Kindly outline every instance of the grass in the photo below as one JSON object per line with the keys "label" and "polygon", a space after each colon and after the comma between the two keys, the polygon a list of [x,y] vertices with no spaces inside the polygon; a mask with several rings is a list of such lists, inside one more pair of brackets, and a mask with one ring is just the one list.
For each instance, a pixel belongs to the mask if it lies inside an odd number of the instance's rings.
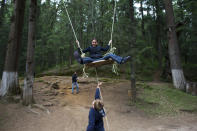
{"label": "grass", "polygon": [[152,84],[138,83],[138,87],[137,89],[139,93],[138,95],[138,99],[136,103],[137,108],[138,108],[144,111],[148,114],[157,115],[175,115],[183,112],[184,111],[186,112],[197,113],[197,96],[193,96],[189,94],[186,94],[186,93],[172,87],[172,85],[168,84]]}
{"label": "grass", "polygon": [[36,82],[44,82],[44,80],[40,79]]}

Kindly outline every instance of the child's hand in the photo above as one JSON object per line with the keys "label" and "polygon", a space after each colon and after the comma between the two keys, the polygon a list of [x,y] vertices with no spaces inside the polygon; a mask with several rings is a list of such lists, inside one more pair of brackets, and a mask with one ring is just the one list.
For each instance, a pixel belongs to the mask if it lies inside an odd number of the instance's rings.
{"label": "child's hand", "polygon": [[102,82],[99,82],[98,84],[99,86],[102,85]]}
{"label": "child's hand", "polygon": [[112,42],[112,40],[110,40],[108,44],[110,46]]}
{"label": "child's hand", "polygon": [[76,42],[79,48],[79,41],[77,39]]}
{"label": "child's hand", "polygon": [[102,82],[99,82],[97,86],[97,88],[101,88],[98,86],[102,85]]}
{"label": "child's hand", "polygon": [[95,99],[92,103],[92,107],[94,108]]}

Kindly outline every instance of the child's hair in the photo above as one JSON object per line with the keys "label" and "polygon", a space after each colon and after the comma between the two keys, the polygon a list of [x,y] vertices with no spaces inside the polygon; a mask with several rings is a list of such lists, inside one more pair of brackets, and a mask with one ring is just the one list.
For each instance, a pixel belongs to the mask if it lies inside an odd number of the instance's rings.
{"label": "child's hair", "polygon": [[95,100],[94,101],[94,107],[97,111],[101,111],[99,110],[103,109],[104,105],[103,101],[99,100],[101,99],[97,99]]}
{"label": "child's hair", "polygon": [[96,38],[93,38],[93,41],[94,39],[97,43],[98,42]]}

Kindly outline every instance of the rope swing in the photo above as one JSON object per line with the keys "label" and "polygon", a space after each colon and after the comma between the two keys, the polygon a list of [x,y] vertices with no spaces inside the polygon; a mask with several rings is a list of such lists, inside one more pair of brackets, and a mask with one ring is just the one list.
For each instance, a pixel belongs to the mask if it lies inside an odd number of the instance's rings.
{"label": "rope swing", "polygon": [[[117,63],[112,61],[113,60],[99,60],[101,61],[97,61],[90,63],[88,63],[87,66],[92,67],[97,67],[102,65],[111,64],[113,63],[112,69],[112,73],[113,72],[118,75],[118,71],[117,73],[118,68]],[[112,40],[113,39],[114,25],[115,19],[116,9],[117,3],[116,5],[116,0],[114,0],[115,3],[113,13],[113,18],[111,30],[111,37],[110,41],[111,39],[110,49],[105,55],[109,54],[110,53],[114,54],[114,53],[116,49],[117,48],[113,47]],[[82,49],[76,35],[72,22],[70,18],[70,16],[68,12],[67,7],[64,5],[71,27],[76,41],[78,41],[77,44],[77,45],[80,50],[82,59],[84,56],[85,58],[85,53],[83,53]],[[86,66],[85,65],[84,63],[83,72],[83,78],[87,78],[88,76],[88,75],[85,71]]]}
{"label": "rope swing", "polygon": [[[113,13],[113,20],[111,30],[111,40],[109,53],[108,51],[105,55],[109,54],[110,53],[114,54],[114,53],[116,49],[117,48],[113,47],[112,41],[113,37],[114,27],[115,18],[116,10],[116,0],[114,0],[115,3]],[[83,53],[76,35],[75,31],[73,27],[73,25],[70,18],[68,11],[65,5],[64,6],[66,10],[67,15],[69,19],[70,24],[72,28],[73,33],[76,41],[78,41],[77,43],[78,47],[79,48],[82,55],[81,56],[81,57],[85,57],[85,53]],[[101,99],[103,102],[103,98],[102,93],[100,87],[101,84],[100,83],[98,77],[97,69],[95,65],[94,68],[95,66],[96,79],[97,83],[97,87],[99,88]],[[117,69],[117,64],[116,61],[113,65],[112,70],[115,74],[118,74],[117,70],[118,68]],[[88,75],[85,71],[86,66],[84,63],[83,72],[83,78],[87,78],[88,76]],[[108,131],[110,131],[109,123],[106,115],[105,118],[107,126]],[[105,110],[107,109],[103,108],[105,112],[107,111]]]}

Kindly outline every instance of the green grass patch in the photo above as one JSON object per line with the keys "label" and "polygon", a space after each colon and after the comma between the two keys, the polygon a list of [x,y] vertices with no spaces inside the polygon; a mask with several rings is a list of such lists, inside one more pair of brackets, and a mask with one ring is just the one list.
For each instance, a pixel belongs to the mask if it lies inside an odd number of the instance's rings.
{"label": "green grass patch", "polygon": [[36,82],[44,82],[44,80],[40,79]]}
{"label": "green grass patch", "polygon": [[138,83],[137,85],[138,95],[138,99],[136,103],[137,108],[138,108],[144,111],[149,114],[156,115],[175,115],[184,112],[188,112],[197,113],[197,97],[195,96],[191,96],[191,95],[174,88],[169,84],[149,84],[149,85],[145,83]]}

